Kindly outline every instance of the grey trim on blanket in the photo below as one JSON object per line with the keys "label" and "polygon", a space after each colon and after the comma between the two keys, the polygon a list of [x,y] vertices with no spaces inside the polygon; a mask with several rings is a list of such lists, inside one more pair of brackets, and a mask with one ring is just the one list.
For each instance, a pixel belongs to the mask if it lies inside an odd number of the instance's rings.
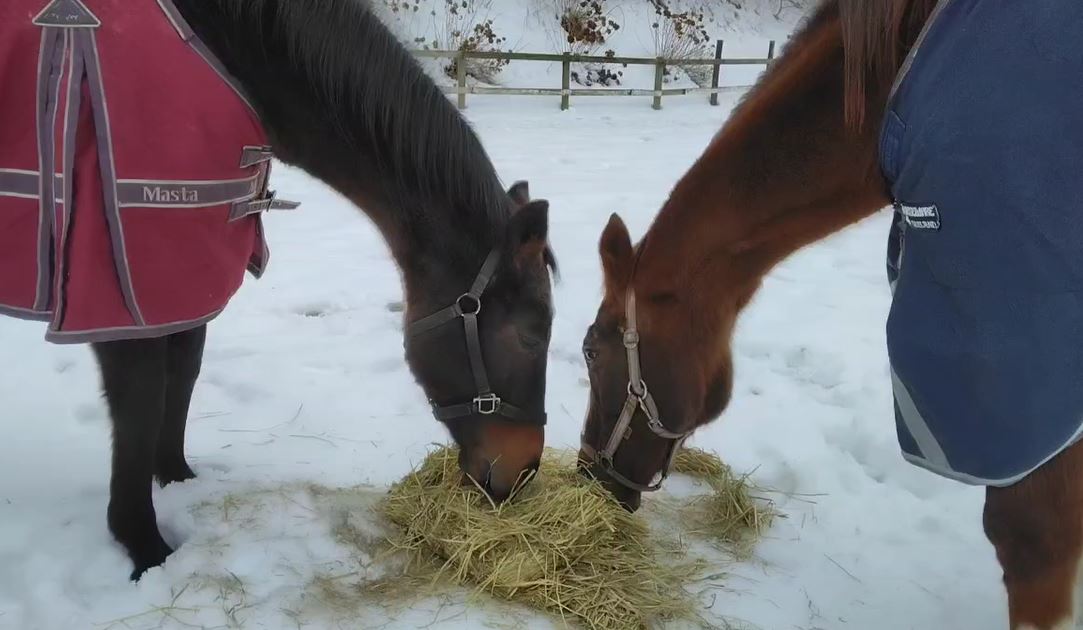
{"label": "grey trim on blanket", "polygon": [[[85,73],[85,61],[82,49],[72,37],[69,61],[68,84],[68,106],[65,116],[64,138],[63,149],[64,153],[62,157],[64,166],[74,162],[74,137],[77,132],[77,122],[73,123],[70,117],[75,116],[77,121],[78,111],[81,106],[81,88]],[[65,274],[65,258],[62,254],[66,248],[68,230],[71,224],[71,182],[61,175],[55,175],[54,180],[54,187],[59,183],[66,197],[62,200],[62,218],[59,231],[54,240],[57,245],[57,266],[55,278],[63,278]],[[56,286],[57,302],[53,307],[53,316],[51,326],[59,326],[64,313],[64,291],[62,286]]]}
{"label": "grey trim on blanket", "polygon": [[901,453],[906,461],[925,470],[955,481],[969,485],[979,486],[1006,487],[1016,484],[1046,464],[1052,459],[1077,443],[1083,438],[1083,422],[1076,432],[1066,443],[1036,465],[1024,471],[1003,479],[986,479],[958,472],[946,467],[941,467],[920,457],[905,452]]}
{"label": "grey trim on blanket", "polygon": [[103,188],[105,212],[113,242],[113,255],[119,278],[119,282],[127,307],[135,322],[141,327],[146,324],[134,294],[130,270],[128,263],[122,223],[120,217],[110,121],[96,40],[93,33],[86,30],[75,33],[84,49],[85,63],[87,75],[100,157],[99,164]]}
{"label": "grey trim on blanket", "polygon": [[[247,178],[223,180],[167,180],[123,179],[117,180],[117,187],[119,207],[194,208],[224,205],[254,199],[260,192],[261,174],[257,174]],[[41,185],[38,172],[9,169],[0,169],[0,196],[12,196],[38,199]],[[69,118],[66,122],[65,136],[65,172],[71,172],[74,147],[74,129],[67,128],[67,123],[74,121],[80,101],[79,83],[69,84]],[[70,196],[70,187],[66,186],[61,174],[54,177],[54,187],[63,189],[63,195],[58,199],[58,203],[65,202]]]}
{"label": "grey trim on blanket", "polygon": [[52,317],[52,312],[46,311],[36,311],[28,309],[0,304],[0,315],[10,316],[19,319],[33,321],[49,321]]}
{"label": "grey trim on blanket", "polygon": [[[41,185],[38,172],[19,169],[0,169],[0,196],[8,196],[31,199],[40,199]],[[61,178],[57,176],[55,185],[61,184]]]}
{"label": "grey trim on blanket", "polygon": [[178,34],[233,90],[257,117],[256,111],[239,81],[229,74],[225,67],[213,52],[199,39],[171,0],[157,0],[158,4],[174,27]]}
{"label": "grey trim on blanket", "polygon": [[82,87],[85,74],[85,62],[84,51],[72,41],[68,78],[67,110],[65,114],[63,137],[62,172],[69,176],[59,178],[63,196],[63,212],[62,231],[54,241],[57,245],[57,258],[56,283],[57,303],[55,307],[54,325],[60,323],[64,313],[63,303],[65,294],[63,285],[66,272],[64,267],[67,237],[72,221],[73,203],[73,178],[79,111],[82,105]]}
{"label": "grey trim on blanket", "polygon": [[902,64],[889,93],[888,101],[889,107],[897,90],[908,73],[920,48],[923,44],[929,31],[935,23],[944,9],[951,0],[939,0],[924,25],[919,35]]}
{"label": "grey trim on blanket", "polygon": [[891,368],[891,377],[895,401],[903,422],[907,428],[924,458],[934,465],[950,471],[951,466],[945,454],[928,425],[917,408],[908,390],[893,368]]}
{"label": "grey trim on blanket", "polygon": [[[56,171],[55,154],[55,128],[60,89],[64,71],[65,51],[71,43],[70,32],[46,27],[42,32],[42,41],[39,53],[36,119],[39,166],[39,173],[52,173]],[[56,202],[55,179],[47,177],[38,177],[39,214],[37,275],[34,308],[39,311],[47,309],[50,297],[49,256]]]}
{"label": "grey trim on blanket", "polygon": [[118,180],[118,198],[120,207],[196,208],[222,205],[254,199],[259,192],[259,176],[255,175],[248,178],[232,180],[188,181]]}
{"label": "grey trim on blanket", "polygon": [[193,329],[208,323],[224,312],[224,308],[199,318],[167,324],[151,326],[139,326],[106,328],[86,331],[68,332],[51,330],[46,333],[45,339],[49,342],[59,344],[98,343],[123,340],[143,339],[161,337],[182,332]]}

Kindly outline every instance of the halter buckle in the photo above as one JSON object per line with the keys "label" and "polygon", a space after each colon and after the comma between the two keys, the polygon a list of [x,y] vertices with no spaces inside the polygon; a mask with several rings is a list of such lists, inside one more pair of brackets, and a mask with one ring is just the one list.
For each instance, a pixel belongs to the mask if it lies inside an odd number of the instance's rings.
{"label": "halter buckle", "polygon": [[623,334],[623,345],[628,349],[636,348],[639,344],[640,338],[639,334],[637,330],[626,330]]}
{"label": "halter buckle", "polygon": [[475,408],[480,415],[492,415],[497,413],[502,402],[501,398],[493,393],[476,396],[473,401]]}

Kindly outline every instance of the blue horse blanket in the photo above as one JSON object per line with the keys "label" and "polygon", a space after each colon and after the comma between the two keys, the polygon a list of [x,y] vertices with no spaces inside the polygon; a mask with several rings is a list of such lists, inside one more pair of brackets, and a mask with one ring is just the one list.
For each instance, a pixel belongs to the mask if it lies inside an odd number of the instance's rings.
{"label": "blue horse blanket", "polygon": [[898,439],[907,460],[946,477],[974,485],[1003,486],[1013,484],[1078,440],[1083,432],[1083,0],[941,0],[896,80],[881,131],[880,162],[894,198],[895,214],[888,245],[888,277],[893,294],[887,329]]}

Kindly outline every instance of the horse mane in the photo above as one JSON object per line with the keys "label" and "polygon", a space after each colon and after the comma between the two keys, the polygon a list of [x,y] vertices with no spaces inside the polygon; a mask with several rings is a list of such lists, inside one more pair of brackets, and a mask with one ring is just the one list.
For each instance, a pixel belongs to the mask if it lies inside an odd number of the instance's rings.
{"label": "horse mane", "polygon": [[[817,169],[825,151],[836,151],[844,142],[863,150],[848,157],[846,173],[860,182],[881,182],[876,145],[877,131],[865,123],[884,103],[902,62],[938,0],[823,0],[803,18],[775,63],[770,64],[752,89],[747,91],[701,157],[676,184],[658,216],[638,246],[639,262],[651,257],[645,253],[656,239],[660,248],[679,243],[687,250],[698,247],[702,250],[695,263],[701,271],[679,267],[691,258],[674,257],[666,264],[651,263],[659,288],[672,283],[671,279],[709,273],[712,248],[718,247],[728,264],[738,258],[751,269],[771,264],[799,237],[779,235],[780,230],[794,227],[777,213],[802,202],[808,186],[843,180]],[[824,228],[828,221],[819,219],[809,234]],[[764,243],[777,238],[780,247],[763,247]],[[651,260],[666,260],[666,256],[655,256]],[[724,246],[712,240],[715,233]]]}
{"label": "horse mane", "polygon": [[[845,56],[845,117],[849,125],[860,127],[864,120],[870,87],[880,90],[892,84],[904,57],[936,5],[937,0],[836,0]],[[826,11],[832,2],[827,2],[820,11]]]}
{"label": "horse mane", "polygon": [[447,250],[447,243],[431,242],[442,230],[432,228],[466,226],[471,234],[491,233],[490,245],[502,242],[513,205],[476,133],[420,65],[378,17],[365,0],[178,0],[177,4],[199,34],[246,87],[257,92],[252,99],[266,127],[275,139],[289,138],[291,147],[282,147],[285,162],[298,162],[294,153],[304,156],[302,167],[332,184],[354,184],[362,178],[378,189],[404,237],[428,250]]}

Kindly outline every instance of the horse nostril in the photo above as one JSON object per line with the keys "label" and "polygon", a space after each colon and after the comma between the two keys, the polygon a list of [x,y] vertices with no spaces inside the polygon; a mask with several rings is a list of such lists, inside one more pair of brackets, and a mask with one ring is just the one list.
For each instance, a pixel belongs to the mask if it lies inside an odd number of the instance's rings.
{"label": "horse nostril", "polygon": [[494,487],[493,482],[494,481],[495,465],[490,462],[482,487],[485,492],[490,498],[494,502],[499,504],[505,500],[507,493],[501,491]]}
{"label": "horse nostril", "polygon": [[495,488],[488,483],[485,487],[486,493],[495,504],[500,504],[507,500],[510,495],[510,490],[506,490]]}

